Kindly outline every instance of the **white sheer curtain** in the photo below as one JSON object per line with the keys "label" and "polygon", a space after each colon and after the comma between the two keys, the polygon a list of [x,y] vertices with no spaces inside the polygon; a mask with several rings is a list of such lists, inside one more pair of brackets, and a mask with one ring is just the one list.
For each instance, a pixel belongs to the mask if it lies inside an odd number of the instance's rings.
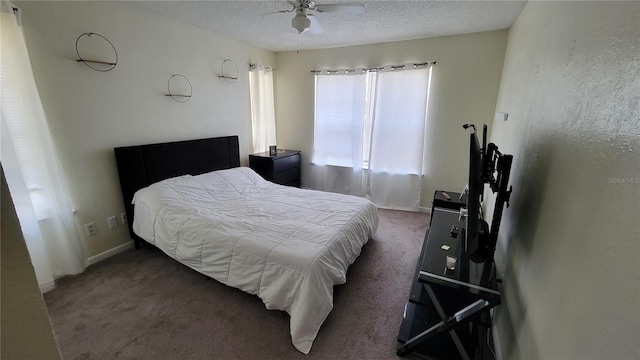
{"label": "white sheer curtain", "polygon": [[0,75],[1,93],[1,158],[7,181],[40,287],[44,292],[52,287],[55,278],[65,275],[78,273],[84,270],[86,260],[58,163],[56,153],[34,79],[22,31],[12,5],[3,0],[1,11]]}
{"label": "white sheer curtain", "polygon": [[399,66],[376,69],[372,71],[329,71],[316,73],[316,97],[313,169],[314,189],[368,197],[380,207],[415,211],[419,211],[427,110],[432,67],[426,63],[419,66]]}
{"label": "white sheer curtain", "polygon": [[410,70],[379,72],[377,78],[376,95],[369,167],[369,194],[371,201],[381,207],[388,208],[419,211],[425,134],[426,116],[431,67]]}
{"label": "white sheer curtain", "polygon": [[254,153],[267,151],[270,145],[276,145],[276,129],[274,103],[273,70],[268,67],[257,65],[251,65],[250,76],[250,94],[252,127],[252,144]]}
{"label": "white sheer curtain", "polygon": [[366,195],[363,185],[363,138],[362,133],[365,120],[365,104],[366,74],[316,76],[314,146],[312,169],[313,188],[320,190],[362,196]]}

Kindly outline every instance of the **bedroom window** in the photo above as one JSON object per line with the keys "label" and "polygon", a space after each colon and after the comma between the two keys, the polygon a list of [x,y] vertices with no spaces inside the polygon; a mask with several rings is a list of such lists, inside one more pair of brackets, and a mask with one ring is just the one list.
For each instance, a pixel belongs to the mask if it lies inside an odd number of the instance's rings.
{"label": "bedroom window", "polygon": [[16,212],[38,283],[42,291],[50,290],[54,285],[54,279],[63,275],[76,274],[84,270],[86,260],[82,241],[78,233],[69,195],[45,114],[37,89],[21,25],[19,9],[3,2],[0,11],[0,27],[2,34],[2,51],[0,55],[0,80],[2,84],[0,91],[0,140],[1,145],[0,158],[3,172]]}
{"label": "bedroom window", "polygon": [[367,75],[362,73],[354,75],[316,76],[315,125],[313,163],[320,165],[330,165],[348,167],[361,167],[363,159],[363,130],[365,122],[366,89]]}
{"label": "bedroom window", "polygon": [[274,69],[266,66],[252,64],[250,67],[250,75],[249,79],[252,127],[252,145],[253,153],[263,152],[267,151],[270,145],[276,145],[276,129],[274,105],[273,80],[273,75]]}
{"label": "bedroom window", "polygon": [[321,190],[345,193],[361,196],[367,196],[379,206],[392,208],[418,210],[421,184],[426,120],[432,68],[429,64],[387,67],[378,69],[315,72],[315,121],[313,162],[313,173],[314,187]]}

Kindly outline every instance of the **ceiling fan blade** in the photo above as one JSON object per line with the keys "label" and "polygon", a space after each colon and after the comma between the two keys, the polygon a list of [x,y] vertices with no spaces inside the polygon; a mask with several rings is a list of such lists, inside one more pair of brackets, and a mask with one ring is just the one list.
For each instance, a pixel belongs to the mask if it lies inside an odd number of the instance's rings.
{"label": "ceiling fan blade", "polygon": [[309,14],[306,16],[310,19],[311,23],[310,24],[309,33],[314,34],[321,34],[325,32],[324,28],[318,19],[313,14]]}
{"label": "ceiling fan blade", "polygon": [[334,13],[338,13],[354,15],[361,15],[365,13],[365,8],[363,4],[326,4],[324,5],[316,5],[315,8],[318,12]]}
{"label": "ceiling fan blade", "polygon": [[285,13],[290,13],[296,11],[296,6],[292,3],[288,3],[292,6],[291,8],[287,10],[284,10],[274,11],[267,14]]}

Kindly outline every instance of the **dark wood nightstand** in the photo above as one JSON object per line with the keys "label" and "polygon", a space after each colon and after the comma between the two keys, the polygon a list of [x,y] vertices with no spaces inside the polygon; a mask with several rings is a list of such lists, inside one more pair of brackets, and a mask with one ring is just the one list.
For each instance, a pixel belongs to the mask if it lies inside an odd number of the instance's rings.
{"label": "dark wood nightstand", "polygon": [[300,174],[301,156],[300,151],[294,150],[285,150],[279,149],[276,155],[269,155],[269,151],[249,155],[249,159],[250,167],[265,179],[281,185],[300,187]]}

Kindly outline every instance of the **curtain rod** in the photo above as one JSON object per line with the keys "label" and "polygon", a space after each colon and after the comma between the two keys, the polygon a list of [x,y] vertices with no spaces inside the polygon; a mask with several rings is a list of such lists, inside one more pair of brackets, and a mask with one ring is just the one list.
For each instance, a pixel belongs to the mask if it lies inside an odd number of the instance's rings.
{"label": "curtain rod", "polygon": [[258,69],[261,70],[263,67],[267,72],[271,71],[275,71],[277,70],[273,67],[266,66],[262,65],[253,64],[249,64],[249,69],[250,71]]}
{"label": "curtain rod", "polygon": [[434,60],[433,62],[415,63],[411,64],[399,65],[388,65],[380,67],[368,68],[344,69],[337,69],[315,70],[311,70],[310,72],[315,74],[319,73],[336,74],[342,71],[347,74],[359,72],[363,73],[365,72],[369,72],[384,71],[388,67],[391,71],[396,70],[405,70],[408,65],[414,69],[418,67],[434,66],[438,63]]}

